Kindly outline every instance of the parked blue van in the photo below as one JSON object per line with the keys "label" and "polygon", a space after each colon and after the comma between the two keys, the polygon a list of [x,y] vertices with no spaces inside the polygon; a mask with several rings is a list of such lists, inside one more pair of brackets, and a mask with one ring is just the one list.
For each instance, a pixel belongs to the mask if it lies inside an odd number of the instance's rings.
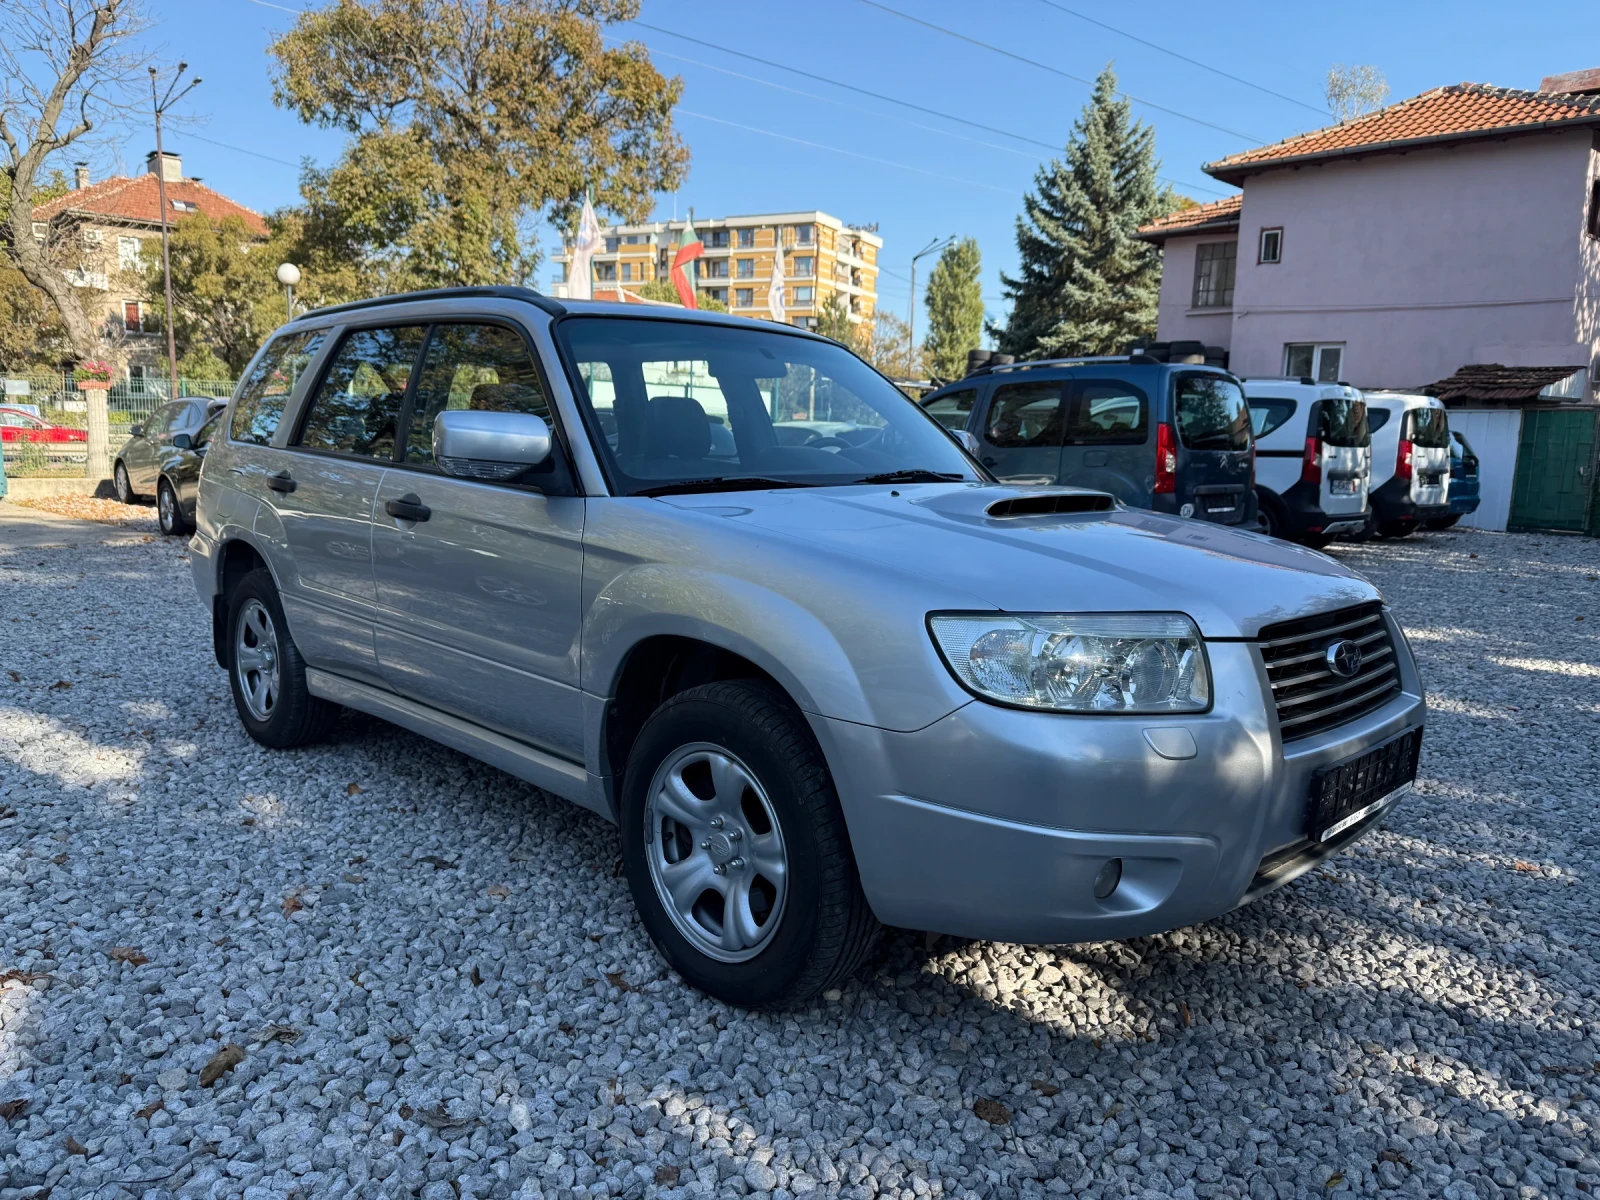
{"label": "parked blue van", "polygon": [[1426,527],[1437,530],[1447,529],[1457,524],[1462,517],[1476,511],[1480,503],[1479,460],[1466,438],[1459,432],[1451,429],[1451,462],[1449,492],[1450,515],[1429,520]]}
{"label": "parked blue van", "polygon": [[1254,464],[1250,414],[1240,382],[1228,371],[1202,363],[1170,363],[1139,354],[977,365],[963,378],[923,397],[922,406],[950,430],[970,433],[977,441],[976,456],[1002,481],[1064,484],[1106,491],[1129,506],[1233,525],[1255,526],[1257,502],[1253,486]]}

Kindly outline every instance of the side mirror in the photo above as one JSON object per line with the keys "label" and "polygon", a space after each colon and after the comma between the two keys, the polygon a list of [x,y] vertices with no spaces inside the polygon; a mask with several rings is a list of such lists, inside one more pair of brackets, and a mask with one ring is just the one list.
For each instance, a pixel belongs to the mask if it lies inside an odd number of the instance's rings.
{"label": "side mirror", "polygon": [[534,414],[495,411],[445,410],[435,418],[432,436],[432,448],[435,462],[444,473],[455,477],[493,481],[509,479],[549,459],[552,448],[551,431],[544,419]]}
{"label": "side mirror", "polygon": [[173,449],[184,450],[189,450],[193,448],[193,440],[190,434],[186,433],[178,433],[173,435],[172,442]]}
{"label": "side mirror", "polygon": [[981,444],[975,435],[965,430],[954,431],[954,436],[972,457],[977,458],[981,452]]}
{"label": "side mirror", "polygon": [[130,427],[129,433],[130,437],[135,438],[143,436],[144,432],[144,428],[143,424],[135,424]]}

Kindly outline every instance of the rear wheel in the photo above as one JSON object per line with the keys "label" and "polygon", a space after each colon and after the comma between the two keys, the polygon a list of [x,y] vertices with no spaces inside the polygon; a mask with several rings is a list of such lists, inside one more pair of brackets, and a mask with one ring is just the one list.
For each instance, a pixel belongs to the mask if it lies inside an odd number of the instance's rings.
{"label": "rear wheel", "polygon": [[316,741],[324,735],[337,713],[337,707],[310,694],[305,681],[305,664],[291,637],[271,573],[260,567],[244,577],[229,596],[228,608],[227,664],[231,688],[239,718],[252,738],[272,748],[290,748]]}
{"label": "rear wheel", "polygon": [[124,504],[131,504],[137,498],[131,487],[131,483],[125,466],[122,462],[118,461],[115,467],[113,477],[114,490],[118,501]]}
{"label": "rear wheel", "polygon": [[178,501],[175,489],[169,480],[162,478],[158,484],[157,505],[159,526],[163,534],[170,536],[182,536],[193,532],[193,524],[184,514]]}
{"label": "rear wheel", "polygon": [[1441,518],[1434,518],[1426,521],[1427,529],[1439,531],[1450,529],[1460,521],[1462,514],[1455,513]]}
{"label": "rear wheel", "polygon": [[1415,522],[1386,521],[1379,521],[1377,528],[1379,536],[1387,538],[1400,538],[1408,536],[1415,532],[1417,526]]}
{"label": "rear wheel", "polygon": [[665,958],[689,983],[730,1004],[752,1009],[796,1005],[849,975],[869,953],[879,929],[862,892],[841,809],[827,766],[804,719],[771,687],[750,682],[720,682],[697,687],[668,700],[650,717],[635,743],[625,774],[621,814],[623,862],[642,921]]}

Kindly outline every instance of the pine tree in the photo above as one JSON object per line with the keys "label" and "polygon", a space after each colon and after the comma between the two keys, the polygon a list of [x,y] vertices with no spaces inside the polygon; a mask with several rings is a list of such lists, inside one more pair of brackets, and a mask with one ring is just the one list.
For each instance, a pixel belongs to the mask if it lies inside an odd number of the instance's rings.
{"label": "pine tree", "polygon": [[1161,267],[1157,248],[1135,238],[1137,228],[1176,206],[1176,197],[1157,185],[1153,130],[1131,118],[1129,101],[1117,99],[1116,75],[1109,64],[1097,79],[1093,95],[1074,128],[1063,160],[1052,160],[1035,175],[1036,190],[1026,195],[1016,228],[1021,267],[1016,277],[1000,276],[1013,307],[1006,325],[989,327],[1001,351],[1026,358],[1123,352],[1134,339],[1154,335]]}
{"label": "pine tree", "polygon": [[964,374],[967,352],[978,347],[983,329],[984,310],[979,279],[981,258],[977,241],[969,237],[952,244],[943,251],[929,278],[926,300],[929,328],[923,347],[931,357],[933,374],[944,379],[955,379]]}

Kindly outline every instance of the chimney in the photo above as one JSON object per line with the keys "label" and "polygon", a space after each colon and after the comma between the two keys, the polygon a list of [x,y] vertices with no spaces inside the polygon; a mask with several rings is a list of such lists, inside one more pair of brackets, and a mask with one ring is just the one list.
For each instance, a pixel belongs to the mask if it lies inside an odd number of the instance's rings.
{"label": "chimney", "polygon": [[1542,78],[1538,92],[1547,94],[1579,96],[1600,95],[1600,68],[1592,68]]}
{"label": "chimney", "polygon": [[80,161],[74,163],[74,186],[76,190],[85,190],[90,184],[90,175],[88,163]]}
{"label": "chimney", "polygon": [[164,152],[158,156],[154,150],[147,155],[146,164],[148,173],[154,174],[159,173],[166,182],[181,182],[183,178],[181,159],[179,155],[169,151]]}

